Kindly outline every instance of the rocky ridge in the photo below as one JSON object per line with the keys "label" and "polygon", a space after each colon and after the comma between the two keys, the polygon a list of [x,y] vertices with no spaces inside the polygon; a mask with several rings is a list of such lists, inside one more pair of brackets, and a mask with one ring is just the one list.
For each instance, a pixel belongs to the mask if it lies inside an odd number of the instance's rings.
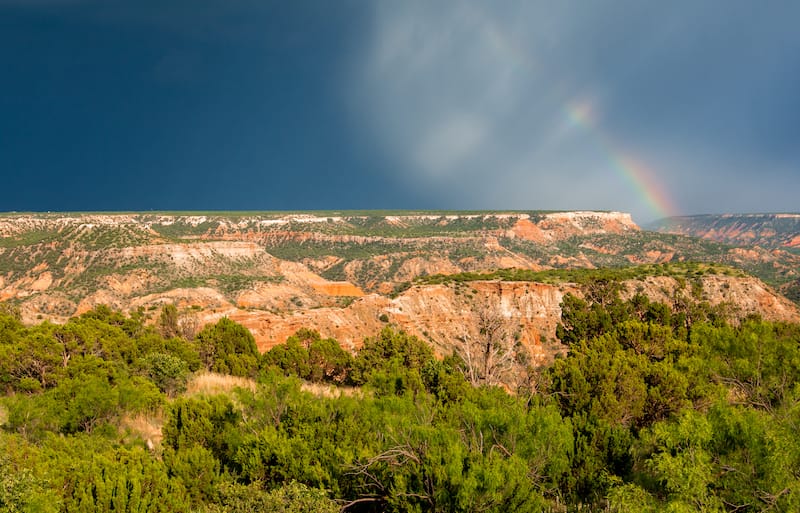
{"label": "rocky ridge", "polygon": [[737,246],[756,246],[772,249],[800,248],[800,214],[794,213],[774,213],[770,214],[737,214],[705,215],[673,217],[658,221],[652,227],[658,231],[699,237]]}
{"label": "rocky ridge", "polygon": [[[419,277],[508,268],[525,269],[584,268],[703,259],[736,262],[776,263],[791,268],[793,260],[755,249],[733,249],[681,237],[641,231],[628,214],[608,212],[356,213],[224,214],[191,215],[171,214],[25,214],[0,216],[0,299],[18,306],[26,323],[47,319],[58,322],[102,304],[126,311],[141,309],[155,317],[162,304],[177,304],[183,317],[201,324],[228,316],[252,330],[262,351],[274,346],[301,327],[312,327],[352,348],[390,323],[430,341],[440,354],[451,352],[453,339],[475,336],[478,309],[497,308],[508,321],[518,324],[520,341],[535,361],[545,360],[563,349],[554,338],[563,294],[583,292],[577,284],[478,280],[467,282],[408,286]],[[706,276],[700,282],[710,304],[731,303],[744,312],[782,320],[799,319],[796,307],[755,278]],[[686,285],[671,277],[654,277],[628,283],[625,290],[643,291],[654,300],[672,300]]]}

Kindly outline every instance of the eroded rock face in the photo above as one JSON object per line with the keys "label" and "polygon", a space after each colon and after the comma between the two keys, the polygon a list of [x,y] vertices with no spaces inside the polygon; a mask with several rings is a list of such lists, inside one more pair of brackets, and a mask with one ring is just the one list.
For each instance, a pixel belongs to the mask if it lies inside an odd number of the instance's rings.
{"label": "eroded rock face", "polygon": [[336,338],[345,348],[356,349],[360,347],[365,337],[375,335],[388,323],[430,342],[440,355],[450,354],[457,339],[467,337],[478,338],[478,317],[482,311],[493,309],[506,320],[535,361],[545,361],[561,350],[555,342],[555,328],[560,318],[560,305],[565,292],[577,293],[578,289],[567,285],[559,287],[537,283],[521,282],[479,281],[466,284],[415,286],[394,298],[373,294],[359,298],[346,307],[330,307],[277,312],[270,312],[229,308],[204,316],[204,322],[212,322],[225,315],[249,328],[256,338],[260,350],[264,351],[284,342],[286,338],[302,327],[312,327],[325,336]]}
{"label": "eroded rock face", "polygon": [[[394,298],[373,294],[362,297],[345,306],[277,312],[224,310],[205,316],[204,321],[209,323],[225,315],[243,324],[253,332],[261,351],[269,350],[302,327],[311,327],[318,330],[323,336],[336,338],[343,346],[352,350],[359,348],[365,337],[375,335],[388,323],[430,342],[438,354],[444,356],[452,353],[457,342],[466,338],[478,339],[480,312],[492,309],[506,321],[528,353],[533,364],[544,364],[566,349],[557,342],[555,331],[561,315],[561,302],[566,293],[583,296],[582,288],[573,284],[550,285],[532,282],[510,282],[493,280],[439,285],[414,286]],[[700,279],[700,291],[684,281],[669,277],[653,277],[623,282],[622,297],[628,299],[637,293],[646,294],[651,300],[672,305],[678,297],[707,302],[712,305],[730,304],[736,316],[757,314],[766,319],[794,322],[800,321],[800,312],[794,304],[773,291],[757,279],[748,277],[708,276]]]}
{"label": "eroded rock face", "polygon": [[654,227],[660,231],[700,237],[733,245],[755,245],[765,248],[795,248],[800,247],[800,214],[792,213],[782,214],[732,214],[674,217],[662,220]]}
{"label": "eroded rock face", "polygon": [[[155,318],[161,305],[172,304],[202,324],[227,316],[251,328],[262,351],[282,342],[300,327],[312,327],[354,349],[389,322],[430,342],[441,355],[453,351],[453,341],[477,336],[475,319],[482,308],[496,308],[509,321],[534,362],[546,359],[561,350],[554,338],[561,300],[566,292],[581,293],[575,286],[517,282],[481,281],[449,285],[413,286],[398,295],[394,293],[420,276],[510,268],[527,269],[604,267],[610,264],[675,262],[693,258],[694,242],[642,233],[628,214],[612,212],[488,213],[471,214],[398,214],[346,215],[296,214],[253,216],[130,214],[96,215],[0,215],[0,301],[16,301],[26,322],[32,323],[47,319],[60,322],[102,304],[127,312],[141,308]],[[796,319],[797,310],[758,280],[706,276],[702,288],[709,302],[730,301],[746,312],[761,313],[765,318]],[[782,265],[791,272],[795,256],[783,250],[733,249],[724,254],[727,259]],[[678,293],[678,284],[667,279],[637,282],[629,292],[642,288],[653,300],[666,301]]]}
{"label": "eroded rock face", "polygon": [[[508,247],[510,239],[549,243],[582,234],[619,233],[638,229],[627,214],[584,212],[538,214],[489,212],[481,214],[334,215],[295,214],[255,216],[214,216],[143,214],[75,215],[55,214],[0,216],[0,300],[20,300],[59,289],[76,304],[92,305],[101,298],[115,305],[124,304],[132,298],[174,288],[217,288],[233,301],[237,292],[257,292],[259,283],[284,281],[316,305],[327,304],[317,296],[359,296],[366,292],[389,292],[395,285],[422,276],[509,267],[537,269],[545,265],[567,265],[573,260],[542,259]],[[252,293],[241,302],[249,307],[260,303]],[[575,258],[576,265],[591,265],[590,259],[582,256]]]}
{"label": "eroded rock face", "polygon": [[674,278],[659,276],[625,282],[622,295],[623,299],[628,299],[637,293],[642,293],[652,301],[673,305],[677,298],[696,301],[707,301],[711,306],[729,305],[735,317],[743,317],[749,314],[756,314],[767,320],[793,322],[800,322],[800,311],[796,305],[754,277],[738,277],[719,275],[699,277],[699,288],[693,288],[692,284]]}

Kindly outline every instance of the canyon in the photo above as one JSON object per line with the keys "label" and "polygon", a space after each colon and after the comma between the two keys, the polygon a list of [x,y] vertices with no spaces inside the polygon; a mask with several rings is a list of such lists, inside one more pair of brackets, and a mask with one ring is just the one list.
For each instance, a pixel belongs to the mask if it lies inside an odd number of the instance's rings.
{"label": "canyon", "polygon": [[800,249],[800,214],[794,213],[766,213],[764,214],[738,214],[704,215],[673,217],[661,220],[653,225],[653,229],[661,232],[695,236],[732,245],[756,246],[773,249]]}
{"label": "canyon", "polygon": [[[441,357],[452,352],[455,341],[478,337],[480,312],[490,309],[508,320],[533,363],[545,363],[565,350],[554,335],[564,294],[585,295],[585,285],[564,280],[551,283],[506,280],[479,276],[497,269],[544,270],[614,268],[694,262],[720,263],[760,275],[766,282],[743,273],[699,272],[689,280],[666,273],[622,281],[623,295],[646,294],[651,300],[670,303],[683,296],[714,305],[728,304],[740,314],[756,314],[771,320],[800,321],[798,307],[779,293],[776,286],[798,279],[800,256],[786,249],[732,246],[693,237],[642,230],[628,214],[616,212],[387,212],[229,213],[7,214],[0,216],[0,301],[18,310],[24,322],[62,321],[101,305],[128,312],[140,310],[154,321],[163,305],[175,304],[186,326],[200,326],[227,316],[251,330],[262,352],[282,342],[299,328],[314,328],[351,350],[389,324],[427,340]],[[466,272],[479,274],[468,281],[429,282],[424,278],[438,275],[455,276]]]}

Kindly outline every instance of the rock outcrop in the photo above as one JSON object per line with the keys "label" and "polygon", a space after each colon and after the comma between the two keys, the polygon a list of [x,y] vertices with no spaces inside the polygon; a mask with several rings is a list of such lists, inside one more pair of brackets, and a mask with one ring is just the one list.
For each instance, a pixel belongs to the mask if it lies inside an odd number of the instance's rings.
{"label": "rock outcrop", "polygon": [[778,248],[800,248],[800,214],[794,213],[773,214],[736,214],[706,215],[675,217],[664,219],[653,225],[659,231],[699,237],[737,246],[756,246],[773,249]]}
{"label": "rock outcrop", "polygon": [[[16,303],[27,323],[47,319],[58,322],[102,304],[126,311],[141,309],[155,318],[160,307],[169,302],[200,324],[227,316],[251,328],[262,351],[274,346],[301,327],[312,327],[352,348],[389,323],[430,341],[441,355],[452,351],[453,341],[476,336],[476,316],[481,309],[495,308],[510,322],[533,361],[543,361],[562,349],[554,338],[564,293],[582,293],[576,285],[481,280],[443,285],[412,285],[419,277],[508,268],[535,270],[554,268],[589,268],[698,260],[753,263],[755,269],[772,269],[796,281],[800,258],[792,252],[754,248],[724,248],[687,238],[641,231],[628,214],[612,212],[375,213],[224,215],[115,214],[103,215],[36,214],[0,216],[0,300]],[[708,302],[730,302],[745,313],[753,312],[769,318],[798,320],[796,307],[753,278],[704,276],[702,288]],[[629,284],[627,291],[644,290],[654,300],[667,300],[679,293],[677,280],[661,277]]]}

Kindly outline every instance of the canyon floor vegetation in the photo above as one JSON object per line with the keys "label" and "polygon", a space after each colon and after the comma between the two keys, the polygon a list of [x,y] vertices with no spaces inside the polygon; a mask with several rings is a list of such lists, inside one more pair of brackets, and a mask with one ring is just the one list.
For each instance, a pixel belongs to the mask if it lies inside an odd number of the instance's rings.
{"label": "canyon floor vegetation", "polygon": [[764,321],[754,316],[731,322],[727,314],[703,305],[681,311],[638,295],[625,301],[613,293],[591,297],[565,296],[558,335],[569,351],[546,368],[529,367],[516,390],[469,380],[465,361],[456,353],[437,359],[426,342],[388,326],[353,355],[311,329],[303,329],[265,354],[258,353],[251,333],[226,317],[188,339],[170,328],[168,307],[155,325],[145,324],[143,312],[127,315],[100,306],[59,326],[48,322],[26,328],[9,309],[0,316],[0,423],[0,509],[4,511],[182,511],[213,512],[266,511],[443,511],[797,511],[800,507],[800,445],[795,438],[800,417],[800,325]]}

